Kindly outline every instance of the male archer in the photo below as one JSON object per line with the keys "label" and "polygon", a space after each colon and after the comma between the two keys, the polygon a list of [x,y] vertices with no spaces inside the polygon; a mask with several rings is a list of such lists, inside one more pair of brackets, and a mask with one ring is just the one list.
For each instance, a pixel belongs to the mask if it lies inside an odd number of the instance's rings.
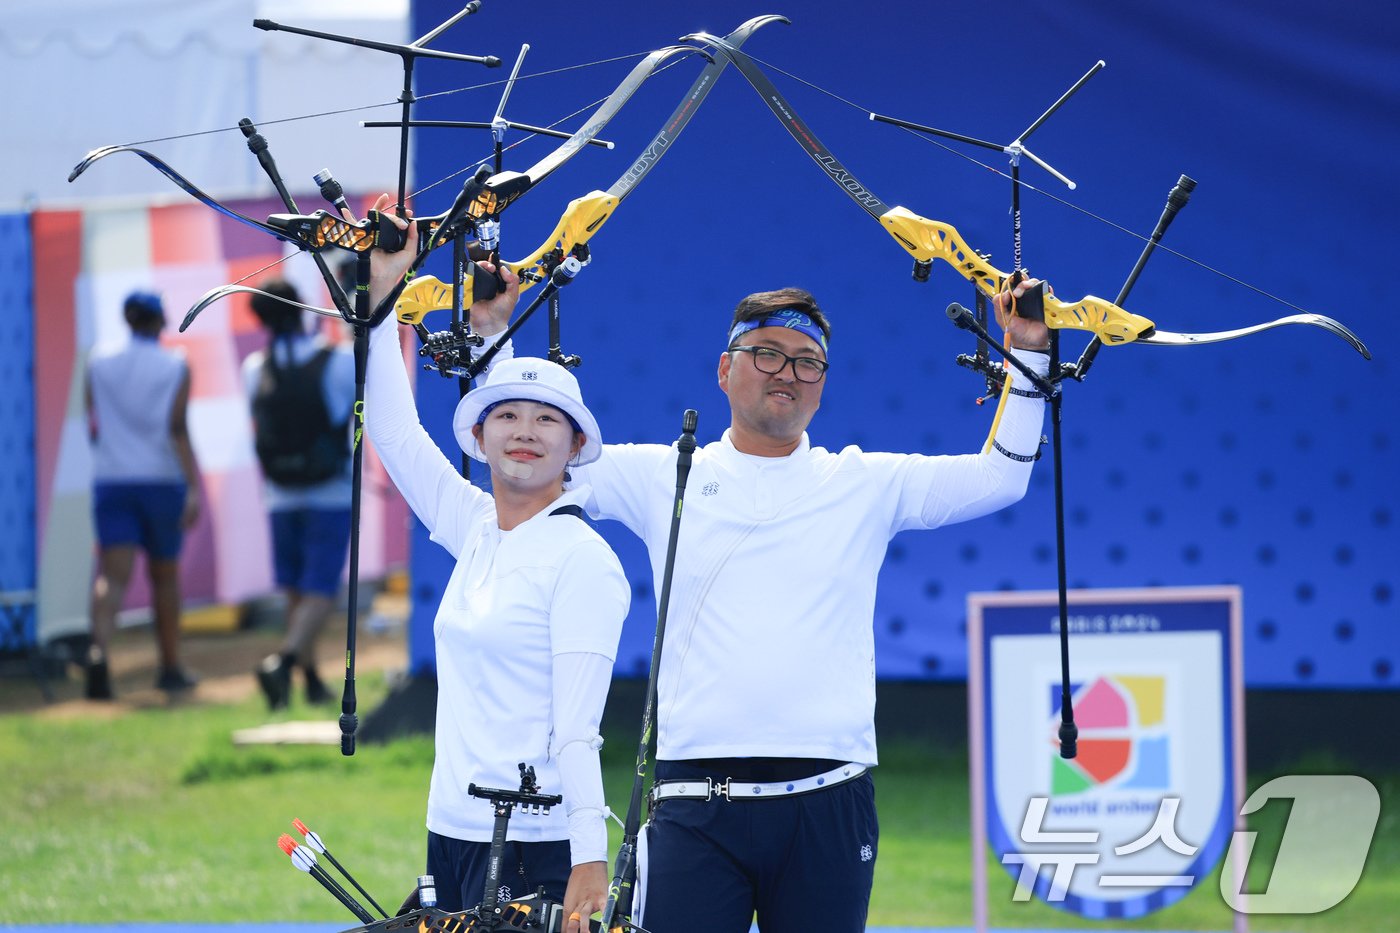
{"label": "male archer", "polygon": [[[716,378],[730,405],[731,423],[720,439],[696,451],[688,483],[707,493],[688,497],[678,545],[657,691],[658,757],[637,921],[655,933],[745,933],[755,916],[764,933],[863,931],[878,851],[878,827],[870,769],[876,764],[873,620],[877,578],[890,539],[898,532],[978,519],[1023,497],[1039,445],[1045,399],[1016,375],[992,442],[981,453],[952,456],[866,452],[852,445],[836,452],[811,445],[807,431],[840,356],[831,357],[831,325],[813,295],[796,287],[750,295],[739,302],[720,345]],[[668,445],[605,445],[597,462],[571,470],[574,482],[592,487],[584,508],[594,517],[619,520],[644,539],[658,580],[665,561],[675,489],[675,451]],[[1006,292],[995,298],[996,315],[1017,357],[1043,376],[1049,369],[1047,326],[1015,315]],[[471,307],[472,327],[487,338],[504,330],[519,294],[514,282],[500,297]],[[1016,297],[1039,283],[1029,279],[1013,289]]]}

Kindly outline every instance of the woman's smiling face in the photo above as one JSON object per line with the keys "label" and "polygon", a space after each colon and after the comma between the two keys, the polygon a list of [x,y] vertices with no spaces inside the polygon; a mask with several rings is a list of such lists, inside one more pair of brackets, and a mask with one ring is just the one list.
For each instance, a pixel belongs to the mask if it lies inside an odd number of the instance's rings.
{"label": "woman's smiling face", "polygon": [[517,487],[533,487],[559,484],[568,463],[583,445],[582,435],[575,431],[568,418],[560,409],[544,403],[518,399],[499,402],[473,430],[493,474],[493,480]]}

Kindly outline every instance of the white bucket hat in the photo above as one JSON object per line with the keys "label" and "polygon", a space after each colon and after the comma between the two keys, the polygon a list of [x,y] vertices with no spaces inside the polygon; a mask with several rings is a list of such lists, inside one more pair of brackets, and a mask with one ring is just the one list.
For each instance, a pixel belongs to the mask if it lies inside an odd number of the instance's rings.
{"label": "white bucket hat", "polygon": [[583,402],[579,385],[573,374],[558,364],[541,358],[521,357],[503,361],[492,366],[484,383],[466,394],[457,405],[453,421],[453,430],[459,445],[472,458],[485,462],[485,457],[474,436],[472,430],[488,407],[504,401],[520,399],[548,404],[566,413],[585,435],[586,440],[576,462],[580,465],[593,462],[601,456],[601,437],[597,422]]}

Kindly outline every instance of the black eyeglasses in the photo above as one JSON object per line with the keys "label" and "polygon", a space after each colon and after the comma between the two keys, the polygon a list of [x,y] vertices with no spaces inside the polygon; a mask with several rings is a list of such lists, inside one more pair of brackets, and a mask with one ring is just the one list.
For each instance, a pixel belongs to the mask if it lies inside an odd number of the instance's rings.
{"label": "black eyeglasses", "polygon": [[790,362],[797,380],[806,383],[816,383],[821,381],[830,365],[825,361],[808,356],[793,357],[773,348],[757,346],[738,346],[730,348],[730,352],[741,352],[752,353],[755,368],[766,374],[779,374]]}

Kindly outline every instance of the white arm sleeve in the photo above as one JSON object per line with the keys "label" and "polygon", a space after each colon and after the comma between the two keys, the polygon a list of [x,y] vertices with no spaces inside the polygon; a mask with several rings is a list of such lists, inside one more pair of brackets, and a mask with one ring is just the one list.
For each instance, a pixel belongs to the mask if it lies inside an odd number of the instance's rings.
{"label": "white arm sleeve", "polygon": [[654,493],[655,477],[670,464],[670,478],[673,483],[675,450],[670,446],[655,444],[604,444],[600,459],[592,464],[571,468],[572,485],[587,484],[590,488],[584,507],[591,517],[620,521],[641,538],[647,538],[647,524],[656,514]]}
{"label": "white arm sleeve", "polygon": [[[989,446],[985,453],[935,456],[895,454],[869,454],[866,460],[883,474],[882,484],[894,494],[887,498],[892,508],[892,531],[936,527],[981,517],[1018,501],[1024,496],[1029,485],[1032,462],[1040,447],[1040,436],[1046,404],[1043,398],[1012,394],[1008,399],[994,438],[1001,449]],[[1029,351],[1018,351],[1018,356],[1041,376],[1048,372],[1048,355]],[[1026,377],[1013,370],[1012,386],[1020,391],[1036,391]]]}
{"label": "white arm sleeve", "polygon": [[460,553],[465,535],[465,523],[474,508],[481,506],[487,495],[465,481],[420,424],[402,356],[397,324],[391,319],[372,330],[365,394],[365,429],[381,460],[404,499],[435,540],[456,557]]}
{"label": "white arm sleeve", "polygon": [[601,774],[599,725],[612,674],[612,660],[594,653],[570,652],[553,657],[553,753],[557,759],[568,821],[572,865],[607,860],[607,833],[604,813],[605,803]]}
{"label": "white arm sleeve", "polygon": [[[492,358],[478,378],[478,384],[487,377],[496,364],[513,358],[513,342],[508,339]],[[482,356],[505,331],[503,330],[494,334],[481,334],[483,341],[482,346],[469,348],[470,357],[475,360]]]}

